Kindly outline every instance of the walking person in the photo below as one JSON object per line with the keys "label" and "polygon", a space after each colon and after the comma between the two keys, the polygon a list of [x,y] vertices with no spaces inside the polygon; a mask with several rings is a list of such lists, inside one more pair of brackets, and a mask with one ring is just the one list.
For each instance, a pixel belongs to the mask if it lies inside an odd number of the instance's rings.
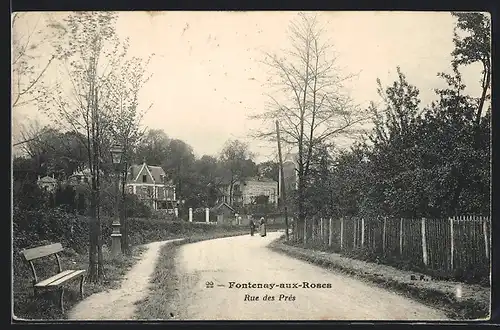
{"label": "walking person", "polygon": [[261,217],[260,222],[260,236],[262,237],[266,236],[266,223],[264,217]]}
{"label": "walking person", "polygon": [[251,236],[254,236],[255,228],[256,227],[254,222],[253,219],[250,219],[249,226],[250,224],[250,232]]}

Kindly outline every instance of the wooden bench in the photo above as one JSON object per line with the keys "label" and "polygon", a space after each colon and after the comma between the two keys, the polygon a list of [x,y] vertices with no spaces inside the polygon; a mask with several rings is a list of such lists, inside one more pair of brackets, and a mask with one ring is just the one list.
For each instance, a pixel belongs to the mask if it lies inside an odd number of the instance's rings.
{"label": "wooden bench", "polygon": [[[63,284],[74,279],[80,278],[80,297],[83,299],[84,292],[83,287],[85,276],[85,270],[67,270],[63,271],[58,253],[64,250],[60,243],[53,244],[24,250],[20,253],[24,256],[25,261],[29,263],[33,276],[33,282],[34,296],[37,296],[40,290],[55,290],[59,289],[60,293],[60,307],[62,312],[64,312],[64,289]],[[33,262],[34,260],[51,256],[54,255],[57,263],[58,273],[46,279],[39,281]]]}

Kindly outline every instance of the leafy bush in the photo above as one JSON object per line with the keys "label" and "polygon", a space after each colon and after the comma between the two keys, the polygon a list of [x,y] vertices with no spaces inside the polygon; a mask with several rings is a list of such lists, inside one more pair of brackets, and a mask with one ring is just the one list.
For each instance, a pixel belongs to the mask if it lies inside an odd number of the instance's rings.
{"label": "leafy bush", "polygon": [[152,212],[151,208],[144,203],[135,195],[130,194],[126,194],[125,197],[124,203],[125,207],[125,212],[128,217],[141,217],[148,218],[152,216]]}
{"label": "leafy bush", "polygon": [[48,205],[48,200],[49,194],[41,190],[35,182],[28,181],[24,180],[14,180],[13,185],[13,202],[14,206],[23,209],[37,209]]}
{"label": "leafy bush", "polygon": [[87,223],[74,214],[65,212],[59,208],[50,209],[46,208],[36,209],[26,209],[15,207],[13,214],[13,244],[14,250],[22,248],[37,246],[37,242],[44,240],[54,242],[61,242],[64,246],[69,246],[78,251],[85,248],[87,239]]}

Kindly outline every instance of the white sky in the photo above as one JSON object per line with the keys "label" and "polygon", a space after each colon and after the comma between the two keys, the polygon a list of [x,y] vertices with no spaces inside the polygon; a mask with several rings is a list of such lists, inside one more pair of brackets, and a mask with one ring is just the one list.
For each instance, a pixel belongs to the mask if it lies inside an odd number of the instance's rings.
{"label": "white sky", "polygon": [[[264,84],[268,76],[265,67],[257,62],[263,58],[261,51],[277,51],[288,46],[286,31],[289,22],[298,12],[184,12],[177,11],[149,14],[145,12],[121,12],[117,27],[120,37],[130,37],[130,55],[146,58],[152,53],[156,54],[148,68],[154,75],[140,94],[141,106],[153,105],[142,122],[149,128],[162,129],[171,137],[181,139],[191,145],[198,156],[218,153],[227,139],[236,138],[249,142],[253,151],[260,154],[257,160],[261,161],[276,155],[275,146],[247,139],[248,129],[258,127],[260,123],[247,120],[248,113],[262,111],[267,101]],[[420,89],[422,104],[426,105],[436,97],[432,89],[444,86],[436,74],[441,71],[450,71],[454,19],[449,12],[320,12],[317,17],[326,24],[328,35],[339,55],[338,62],[344,69],[344,73],[359,73],[349,86],[352,96],[356,102],[364,106],[370,101],[378,101],[376,79],[380,77],[383,85],[391,84],[396,77],[396,66],[400,66],[409,81]],[[471,96],[479,96],[480,67],[472,66],[462,71]],[[48,122],[33,106],[15,110],[13,117],[14,122],[22,122],[29,118],[37,118],[44,123]],[[25,29],[36,20],[40,13],[31,13],[26,18]]]}

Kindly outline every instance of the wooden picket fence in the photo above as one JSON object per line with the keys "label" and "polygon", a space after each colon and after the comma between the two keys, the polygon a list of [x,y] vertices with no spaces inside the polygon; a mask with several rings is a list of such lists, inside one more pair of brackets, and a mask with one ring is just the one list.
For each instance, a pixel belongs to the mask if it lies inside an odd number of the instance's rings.
{"label": "wooden picket fence", "polygon": [[478,265],[485,266],[489,269],[490,261],[491,233],[491,218],[486,216],[458,216],[445,219],[399,219],[383,217],[375,218],[324,219],[320,218],[305,222],[304,229],[310,236],[311,242],[307,242],[308,237],[304,239],[304,244],[309,243],[324,245],[338,251],[346,251],[358,249],[365,249],[384,258],[395,257],[424,265],[431,269],[450,271],[458,269],[469,269]]}

